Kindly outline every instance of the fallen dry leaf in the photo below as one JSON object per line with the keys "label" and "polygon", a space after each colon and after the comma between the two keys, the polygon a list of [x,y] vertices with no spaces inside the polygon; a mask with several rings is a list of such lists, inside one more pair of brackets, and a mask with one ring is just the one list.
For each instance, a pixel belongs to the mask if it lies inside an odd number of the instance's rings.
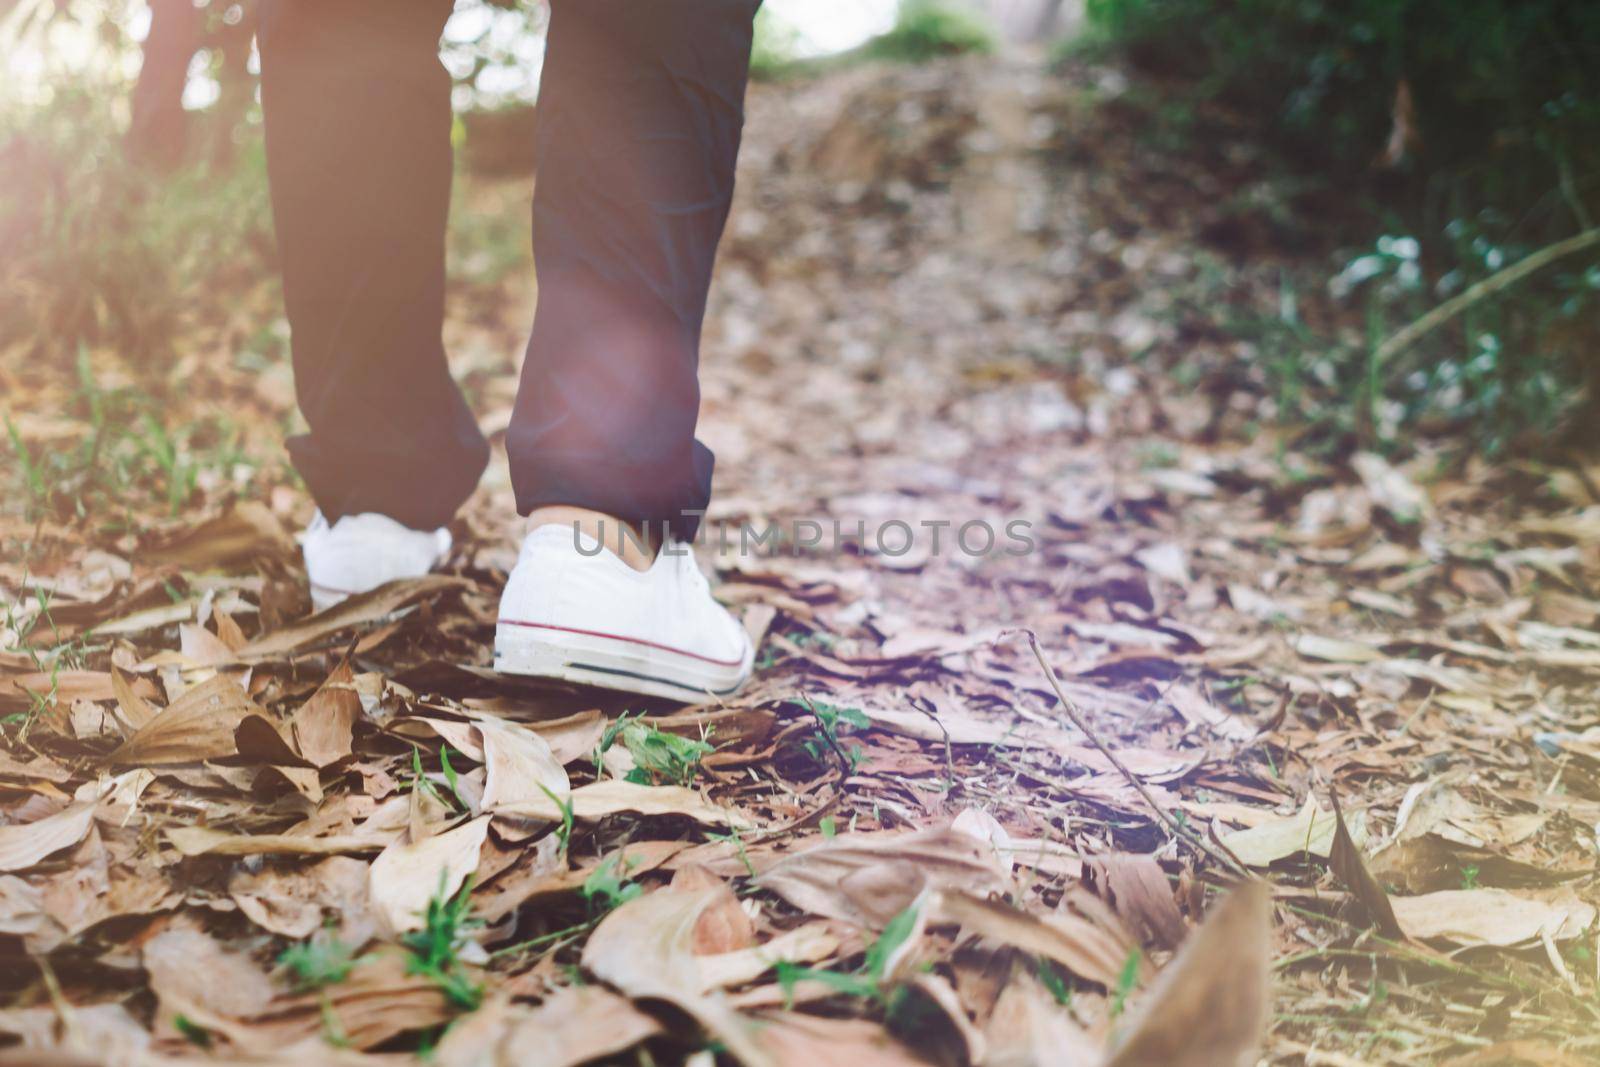
{"label": "fallen dry leaf", "polygon": [[[575,819],[592,820],[625,812],[649,816],[683,815],[705,825],[747,827],[751,824],[737,812],[714,805],[694,790],[679,786],[648,786],[616,779],[607,779],[573,789],[568,798]],[[541,794],[502,804],[495,811],[499,814],[559,822],[563,816],[557,802]]]}
{"label": "fallen dry leaf", "polygon": [[1174,960],[1165,967],[1132,1014],[1126,1032],[1115,1045],[1105,1067],[1242,1067],[1256,1062],[1265,1029],[1269,1009],[1270,897],[1265,884],[1250,882],[1231,891],[1217,903]]}
{"label": "fallen dry leaf", "polygon": [[684,1011],[714,1035],[733,1057],[749,1067],[768,1067],[775,1062],[764,1049],[755,1022],[732,1009],[718,994],[701,992],[705,985],[693,947],[696,929],[704,911],[722,899],[721,887],[681,891],[663,890],[642,895],[615,908],[594,930],[583,949],[582,964],[590,973],[632,998],[665,1001]]}
{"label": "fallen dry leaf", "polygon": [[415,841],[390,845],[374,860],[369,873],[369,894],[372,905],[390,932],[397,933],[420,928],[429,899],[453,897],[465,881],[478,867],[479,855],[489,829],[490,816],[480,816],[455,828]]}
{"label": "fallen dry leaf", "polygon": [[977,895],[1005,890],[1006,880],[989,843],[952,829],[935,829],[908,834],[843,835],[787,858],[761,873],[756,882],[801,910],[878,930],[906,908],[927,888],[961,890]]}
{"label": "fallen dry leaf", "polygon": [[1595,924],[1596,908],[1569,894],[1549,900],[1499,889],[1483,888],[1468,890],[1444,890],[1412,897],[1390,897],[1389,901],[1398,924],[1407,936],[1419,940],[1441,940],[1462,948],[1482,946],[1511,947],[1537,945],[1543,937],[1562,942],[1581,936]]}

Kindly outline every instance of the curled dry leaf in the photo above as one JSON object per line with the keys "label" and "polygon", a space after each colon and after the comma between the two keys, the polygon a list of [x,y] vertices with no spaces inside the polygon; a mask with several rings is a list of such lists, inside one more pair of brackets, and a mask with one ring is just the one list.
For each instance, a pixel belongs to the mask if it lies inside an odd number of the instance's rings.
{"label": "curled dry leaf", "polygon": [[1233,890],[1212,908],[1211,913],[1160,975],[1133,1015],[1128,1027],[1106,1062],[1106,1067],[1241,1067],[1255,1063],[1267,1022],[1269,993],[1270,896],[1266,885],[1252,881]]}
{"label": "curled dry leaf", "polygon": [[262,709],[231,679],[218,675],[189,689],[141,727],[107,758],[108,764],[124,766],[148,766],[196,762],[238,755],[237,729],[249,718],[259,718],[266,729],[276,733],[275,727]]}
{"label": "curled dry leaf", "polygon": [[929,925],[945,922],[959,924],[965,933],[984,937],[1056,961],[1074,974],[1108,988],[1115,988],[1128,954],[1128,947],[1113,935],[1085,919],[1066,913],[1037,916],[998,900],[987,899],[959,891],[934,892],[926,906]]}
{"label": "curled dry leaf", "polygon": [[842,835],[780,861],[757,877],[757,884],[777,894],[802,911],[878,930],[911,904],[926,888],[960,890],[979,895],[1005,890],[1007,880],[990,844],[949,827],[903,834]]}
{"label": "curled dry leaf", "polygon": [[[1220,843],[1242,862],[1253,867],[1266,867],[1277,861],[1303,853],[1325,858],[1331,853],[1336,826],[1334,813],[1319,808],[1314,797],[1308,794],[1306,801],[1298,813],[1291,817],[1271,820],[1245,829],[1220,835]],[[1364,837],[1363,827],[1352,834],[1353,839]]]}
{"label": "curled dry leaf", "polygon": [[459,579],[444,575],[434,574],[389,583],[376,589],[350,597],[337,605],[295,624],[257,638],[238,651],[237,658],[244,662],[254,662],[281,656],[346,629],[379,620],[417,601],[452,588],[460,588],[464,583]]}
{"label": "curled dry leaf", "polygon": [[607,915],[589,937],[582,954],[583,967],[631,998],[662,1000],[682,1009],[722,1042],[729,1053],[748,1067],[770,1067],[775,1061],[766,1053],[754,1022],[735,1011],[719,994],[702,992],[706,983],[693,948],[697,927],[704,911],[721,901],[725,886],[682,891],[662,890],[626,902]]}
{"label": "curled dry leaf", "polygon": [[[747,828],[752,824],[737,812],[716,806],[692,789],[678,786],[648,786],[616,779],[607,779],[571,790],[569,798],[574,819],[591,820],[626,812],[644,815],[683,815],[705,825]],[[541,793],[536,797],[530,796],[518,801],[502,803],[495,811],[500,814],[558,822],[563,818],[557,802]]]}
{"label": "curled dry leaf", "polygon": [[361,700],[354,687],[354,677],[348,659],[344,659],[294,715],[290,725],[293,738],[300,754],[313,765],[321,769],[351,756],[354,726],[362,714]]}
{"label": "curled dry leaf", "polygon": [[532,1009],[501,998],[451,1027],[431,1059],[439,1067],[571,1067],[623,1053],[646,1040],[665,1033],[660,1021],[636,1008],[630,1001],[596,985],[562,987]]}
{"label": "curled dry leaf", "polygon": [[397,933],[421,927],[428,902],[435,897],[452,897],[478,866],[479,854],[488,832],[490,817],[481,816],[453,829],[416,841],[392,844],[374,860],[369,873],[369,896],[373,907],[390,932]]}
{"label": "curled dry leaf", "polygon": [[1060,1065],[1095,1064],[1103,1057],[1100,1048],[1029,972],[1017,965],[993,1008],[984,1030],[987,1046],[984,1067],[1056,1067]]}
{"label": "curled dry leaf", "polygon": [[1499,889],[1482,888],[1470,890],[1444,890],[1413,897],[1389,897],[1393,914],[1406,935],[1419,940],[1441,940],[1463,948],[1483,946],[1511,947],[1536,945],[1545,938],[1560,942],[1580,937],[1594,925],[1597,908],[1568,893],[1549,900]]}
{"label": "curled dry leaf", "polygon": [[1387,894],[1368,869],[1361,851],[1354,841],[1345,823],[1338,798],[1334,793],[1335,832],[1330,849],[1330,866],[1355,896],[1357,901],[1380,931],[1390,938],[1401,938],[1406,935],[1396,917]]}
{"label": "curled dry leaf", "polygon": [[794,1011],[760,1016],[760,1036],[776,1067],[816,1067],[820,1064],[838,1064],[850,1067],[927,1067],[927,1061],[919,1057],[877,1023],[861,1019],[824,1018]]}
{"label": "curled dry leaf", "polygon": [[0,827],[0,871],[16,871],[28,869],[53,854],[79,843],[86,836],[93,821],[97,804],[91,801],[76,803],[57,813],[31,822]]}
{"label": "curled dry leaf", "polygon": [[536,799],[548,803],[552,794],[561,799],[573,794],[567,774],[546,740],[534,731],[518,724],[486,715],[475,718],[474,727],[480,739],[486,771],[481,810],[491,812],[509,809]]}

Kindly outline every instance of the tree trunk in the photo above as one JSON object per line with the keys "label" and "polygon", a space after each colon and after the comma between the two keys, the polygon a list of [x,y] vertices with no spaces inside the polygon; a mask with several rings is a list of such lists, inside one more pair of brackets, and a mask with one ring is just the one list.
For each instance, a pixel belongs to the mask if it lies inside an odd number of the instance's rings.
{"label": "tree trunk", "polygon": [[130,101],[131,120],[124,144],[130,157],[138,163],[163,171],[175,169],[183,161],[188,146],[189,118],[182,105],[189,64],[202,41],[205,12],[195,7],[190,0],[150,0],[152,18],[148,35],[143,45],[141,71]]}

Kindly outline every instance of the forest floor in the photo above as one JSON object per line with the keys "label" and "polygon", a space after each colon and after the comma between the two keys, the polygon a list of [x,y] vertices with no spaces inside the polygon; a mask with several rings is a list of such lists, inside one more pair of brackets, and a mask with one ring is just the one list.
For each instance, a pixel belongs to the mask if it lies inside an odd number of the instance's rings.
{"label": "forest floor", "polygon": [[[761,639],[757,676],[738,696],[691,709],[497,676],[488,669],[497,597],[520,536],[502,451],[460,521],[445,570],[312,615],[292,535],[312,509],[280,459],[294,396],[285,361],[247,358],[254,337],[282,335],[266,283],[164,370],[167,427],[227,416],[227,433],[154,429],[102,446],[107,399],[139,377],[95,351],[82,378],[23,363],[0,368],[33,505],[4,511],[0,582],[10,603],[0,658],[0,937],[9,1063],[402,1062],[423,1050],[439,1065],[625,1063],[869,1064],[1590,1063],[1600,1059],[1596,942],[1600,639],[1600,466],[1555,468],[1424,449],[1402,464],[1365,452],[1315,450],[1282,428],[1233,323],[1278,307],[1284,278],[1328,273],[1314,206],[1283,198],[1245,139],[1176,155],[1146,134],[1116,69],[973,59],[913,67],[867,67],[757,87],[704,344],[702,437],[719,454],[713,524],[838,523],[858,542],[839,551],[701,546],[720,595]],[[502,286],[457,293],[446,339],[487,432],[503,436],[534,296],[525,265],[513,262]],[[522,248],[530,181],[471,182],[467,220]],[[99,465],[152,460],[163,481],[114,494],[93,471],[55,487],[45,458],[86,451]],[[1361,331],[1361,315],[1314,290],[1299,313],[1329,331]]]}

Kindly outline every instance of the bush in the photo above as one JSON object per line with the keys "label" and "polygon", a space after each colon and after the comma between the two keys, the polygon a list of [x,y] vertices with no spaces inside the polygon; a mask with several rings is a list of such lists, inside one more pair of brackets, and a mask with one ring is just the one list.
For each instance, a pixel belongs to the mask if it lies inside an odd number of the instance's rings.
{"label": "bush", "polygon": [[270,272],[270,224],[260,146],[241,154],[235,171],[216,172],[205,166],[173,175],[156,175],[125,160],[120,131],[111,117],[110,93],[58,88],[49,104],[0,116],[0,213],[0,322],[0,350],[25,345],[32,354],[68,368],[81,345],[110,347],[133,359],[168,353],[187,315],[208,310],[220,313],[248,286]]}
{"label": "bush", "polygon": [[986,53],[994,50],[995,38],[992,28],[973,11],[949,0],[901,0],[893,29],[867,43],[864,53],[871,57],[909,62],[918,62],[942,56],[970,53]]}
{"label": "bush", "polygon": [[1372,353],[1386,332],[1541,247],[1593,226],[1600,215],[1600,5],[1584,0],[1088,0],[1089,17],[1099,34],[1143,66],[1175,80],[1172,94],[1215,101],[1255,118],[1289,164],[1373,197],[1371,244],[1351,255],[1338,285],[1366,307],[1371,342],[1360,350],[1316,346],[1300,369],[1320,368],[1285,413],[1291,416],[1330,414],[1309,408],[1321,383],[1348,383],[1342,401],[1362,400],[1352,422],[1380,440],[1410,418],[1425,417],[1472,428],[1489,447],[1506,446],[1528,429],[1547,433],[1578,401],[1596,342],[1600,257],[1590,248],[1479,304],[1389,366],[1372,365]]}

